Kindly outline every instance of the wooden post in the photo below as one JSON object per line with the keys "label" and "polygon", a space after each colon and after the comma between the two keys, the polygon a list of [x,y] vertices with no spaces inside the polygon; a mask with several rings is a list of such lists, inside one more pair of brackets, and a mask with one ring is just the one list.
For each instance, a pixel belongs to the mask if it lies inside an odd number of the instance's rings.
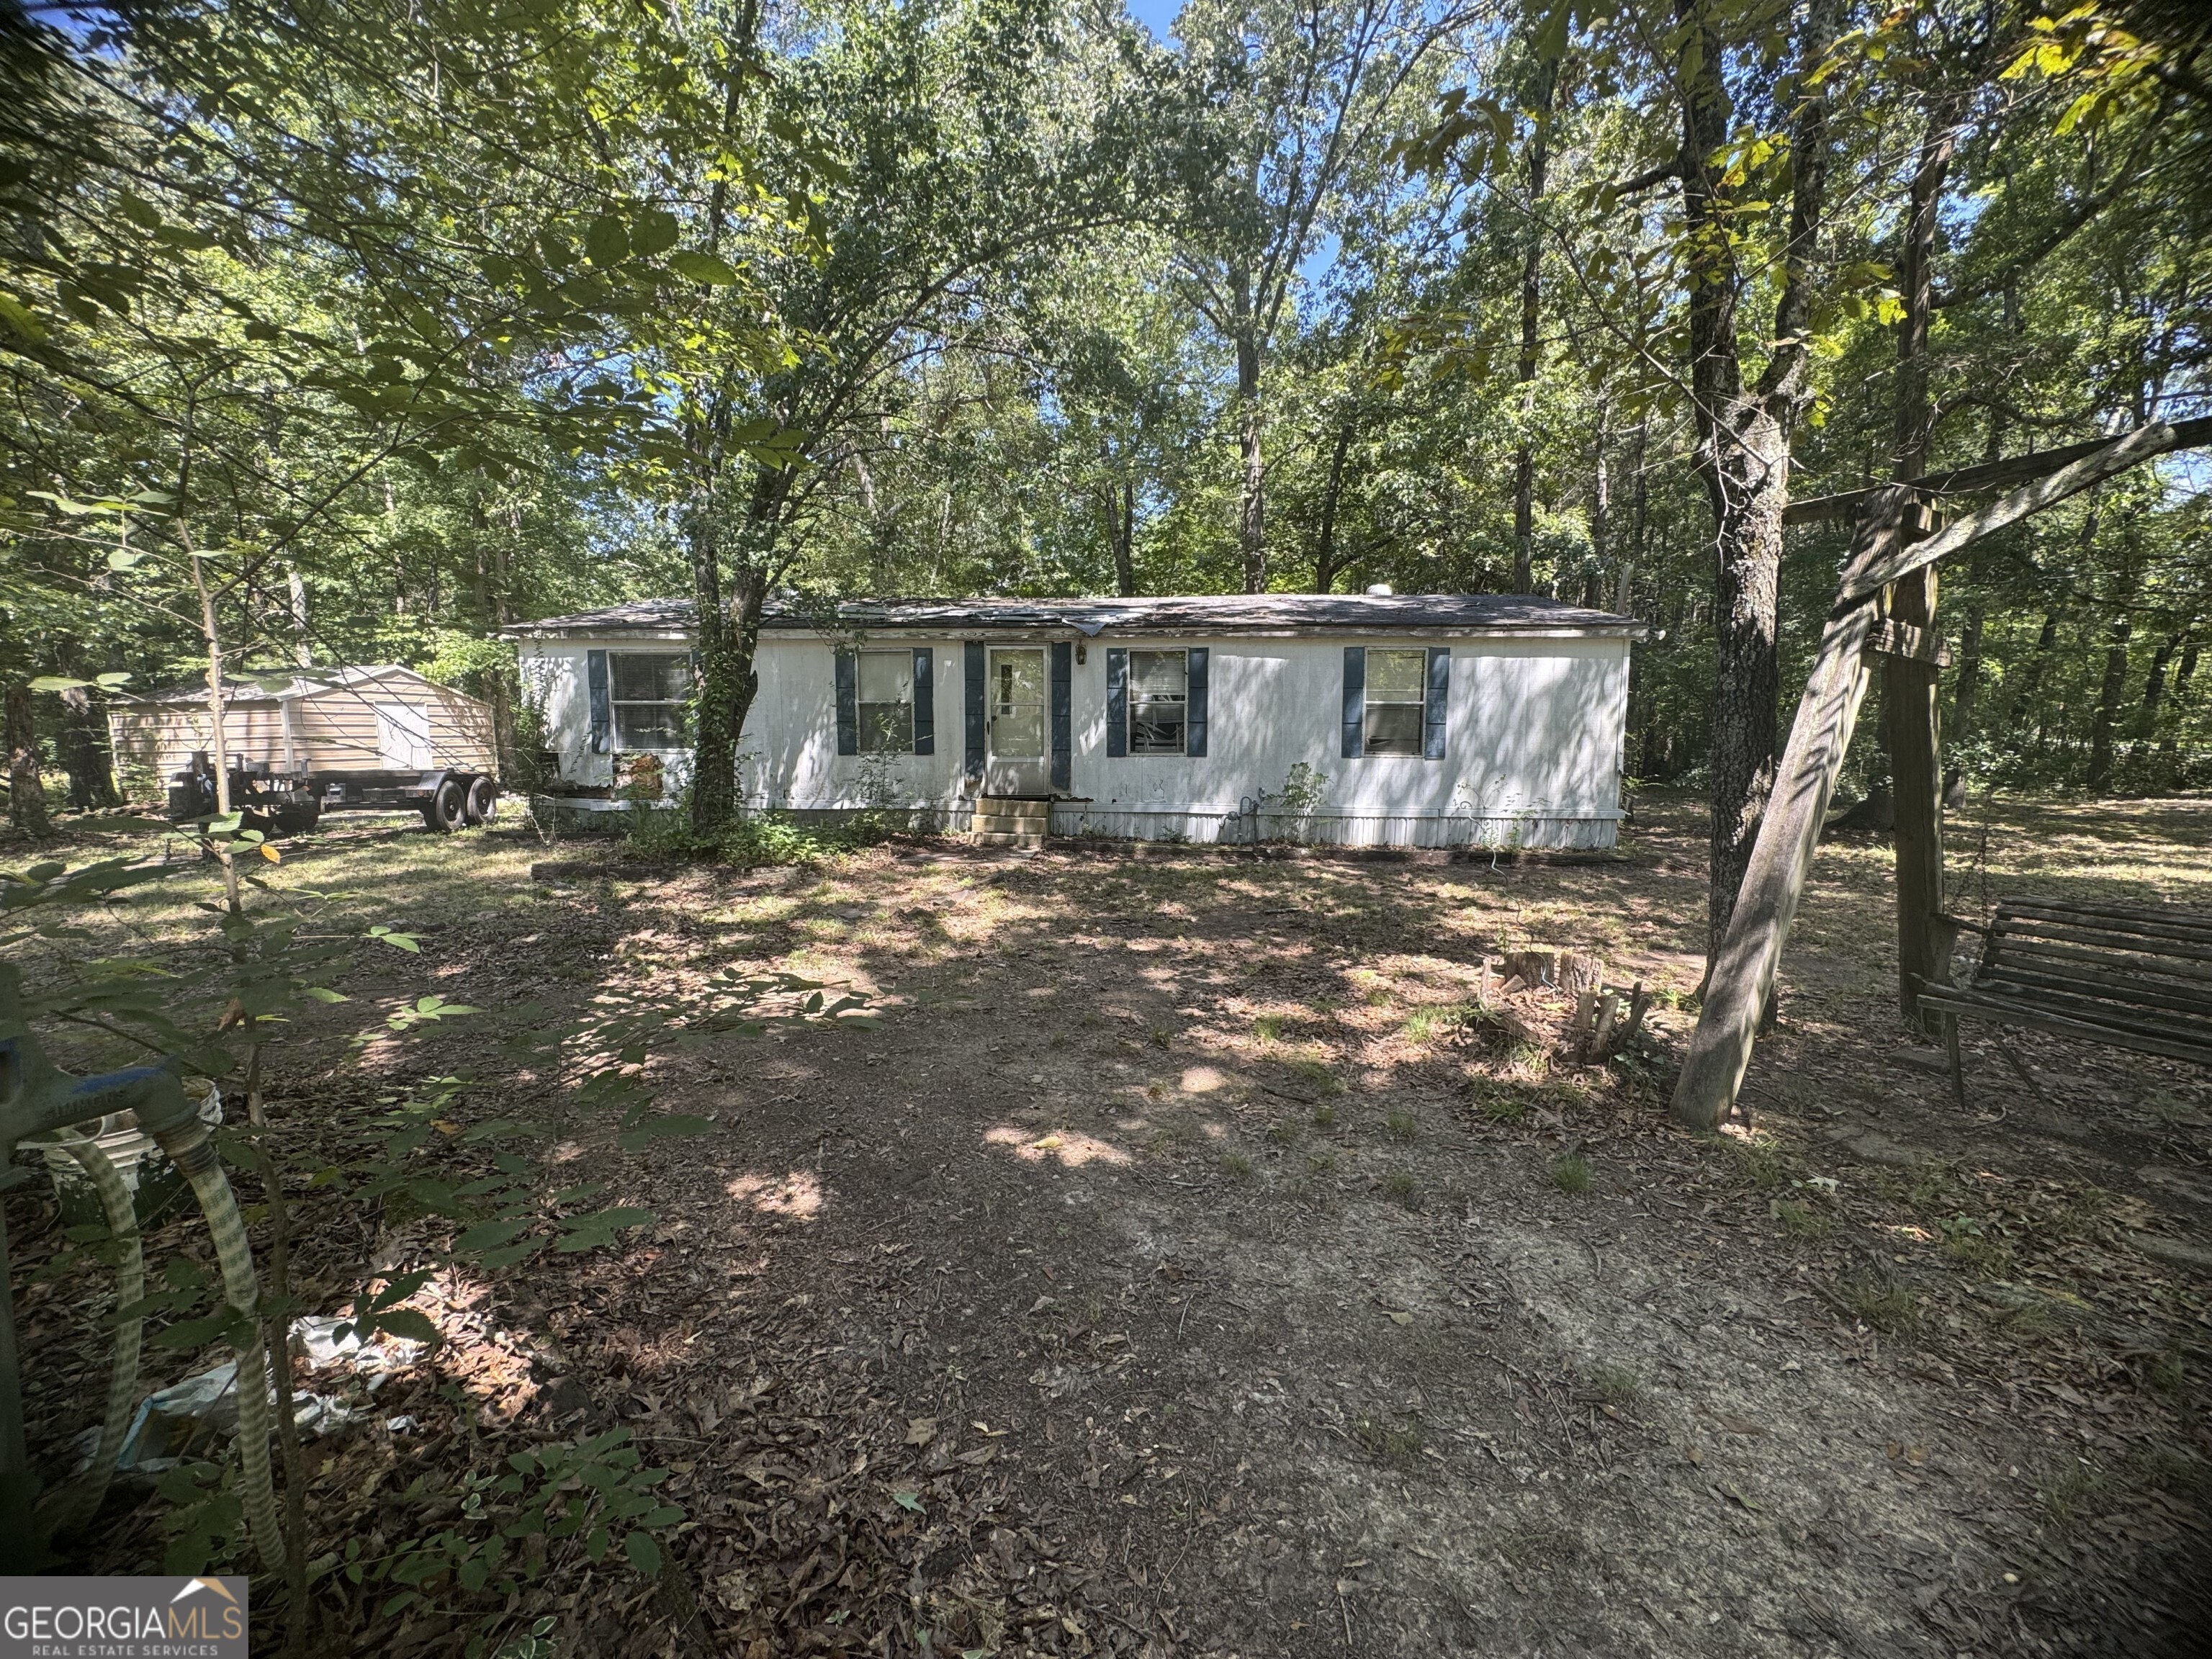
{"label": "wooden post", "polygon": [[[1932,923],[1943,908],[1943,851],[1941,830],[1942,793],[1937,665],[1900,654],[1883,657],[1884,715],[1893,771],[1894,842],[1899,1008],[1905,1020],[1918,1026],[1917,999],[1922,985],[1938,972]],[[1892,588],[1892,618],[1918,629],[1932,629],[1936,607],[1936,571],[1933,566],[1912,573]]]}
{"label": "wooden post", "polygon": [[[1907,517],[1916,492],[1910,486],[1884,485],[1868,501],[1790,736],[1726,936],[1711,969],[1709,988],[1673,1099],[1674,1116],[1694,1127],[1715,1127],[1735,1101],[1818,842],[1821,824],[1869,679],[1863,659],[1882,589],[1990,534],[2051,507],[2107,477],[2176,448],[2212,443],[2212,431],[2154,422],[2083,454],[2070,450],[2051,458],[2052,471],[1918,543],[1907,542]],[[1931,635],[1892,623],[1897,642],[1936,660],[1941,649]]]}
{"label": "wooden post", "polygon": [[[1714,1128],[1734,1102],[1753,1050],[1761,1015],[1771,992],[1781,949],[1793,921],[1869,679],[1864,651],[1875,620],[1875,599],[1870,594],[1840,604],[1828,623],[1795,720],[1729,923],[1714,961],[1701,1012],[1673,1099],[1674,1115],[1692,1127]],[[1886,557],[1905,534],[1911,491],[1894,489],[1880,498],[1862,525],[1854,550],[1853,568],[1866,568]]]}

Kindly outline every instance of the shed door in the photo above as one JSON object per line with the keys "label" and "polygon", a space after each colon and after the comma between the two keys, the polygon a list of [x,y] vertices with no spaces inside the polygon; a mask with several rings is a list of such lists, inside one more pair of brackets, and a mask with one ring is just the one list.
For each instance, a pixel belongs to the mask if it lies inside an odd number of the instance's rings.
{"label": "shed door", "polygon": [[380,703],[373,706],[377,726],[380,766],[390,770],[422,770],[433,765],[428,710],[421,706],[396,703]]}
{"label": "shed door", "polygon": [[988,692],[988,738],[984,793],[994,796],[1046,796],[1050,793],[1048,747],[1047,653],[1042,647],[994,648],[989,652]]}

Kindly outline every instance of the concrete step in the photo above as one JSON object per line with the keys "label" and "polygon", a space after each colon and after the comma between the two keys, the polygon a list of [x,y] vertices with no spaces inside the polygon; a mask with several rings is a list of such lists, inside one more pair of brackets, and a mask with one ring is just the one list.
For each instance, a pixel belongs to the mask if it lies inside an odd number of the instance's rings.
{"label": "concrete step", "polygon": [[977,832],[995,832],[1043,835],[1048,833],[1048,822],[1042,818],[1021,817],[1006,815],[977,813],[970,827]]}
{"label": "concrete step", "polygon": [[1000,831],[977,831],[972,836],[972,843],[978,848],[1023,850],[1042,850],[1047,838],[1042,833],[1020,833]]}
{"label": "concrete step", "polygon": [[981,797],[978,800],[976,809],[977,814],[1008,817],[1033,820],[1041,823],[1048,822],[1051,804],[1049,800],[1018,798]]}

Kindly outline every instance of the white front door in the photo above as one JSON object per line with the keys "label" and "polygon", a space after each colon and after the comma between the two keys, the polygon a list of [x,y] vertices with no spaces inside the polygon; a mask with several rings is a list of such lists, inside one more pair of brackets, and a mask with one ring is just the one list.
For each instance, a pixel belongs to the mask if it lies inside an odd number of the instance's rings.
{"label": "white front door", "polygon": [[392,770],[422,770],[433,765],[428,718],[427,709],[416,705],[388,703],[372,706],[376,721],[380,767]]}
{"label": "white front door", "polygon": [[1006,647],[989,651],[987,690],[988,750],[983,793],[994,796],[1047,796],[1050,793],[1047,654],[1042,647]]}

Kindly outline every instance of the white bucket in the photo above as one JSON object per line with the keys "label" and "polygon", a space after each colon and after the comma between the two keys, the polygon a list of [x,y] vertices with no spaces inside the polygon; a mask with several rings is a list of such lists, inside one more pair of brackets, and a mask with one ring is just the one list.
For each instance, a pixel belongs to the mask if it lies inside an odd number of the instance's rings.
{"label": "white bucket", "polygon": [[[139,1128],[135,1113],[126,1111],[106,1115],[92,1130],[92,1139],[114,1166],[142,1221],[175,1188],[175,1170],[154,1139]],[[82,1165],[62,1145],[47,1141],[41,1149],[65,1219],[72,1223],[105,1222],[105,1211],[94,1184]],[[222,1095],[215,1082],[194,1077],[184,1082],[187,1097],[198,1097],[198,1116],[212,1127],[222,1122]]]}

